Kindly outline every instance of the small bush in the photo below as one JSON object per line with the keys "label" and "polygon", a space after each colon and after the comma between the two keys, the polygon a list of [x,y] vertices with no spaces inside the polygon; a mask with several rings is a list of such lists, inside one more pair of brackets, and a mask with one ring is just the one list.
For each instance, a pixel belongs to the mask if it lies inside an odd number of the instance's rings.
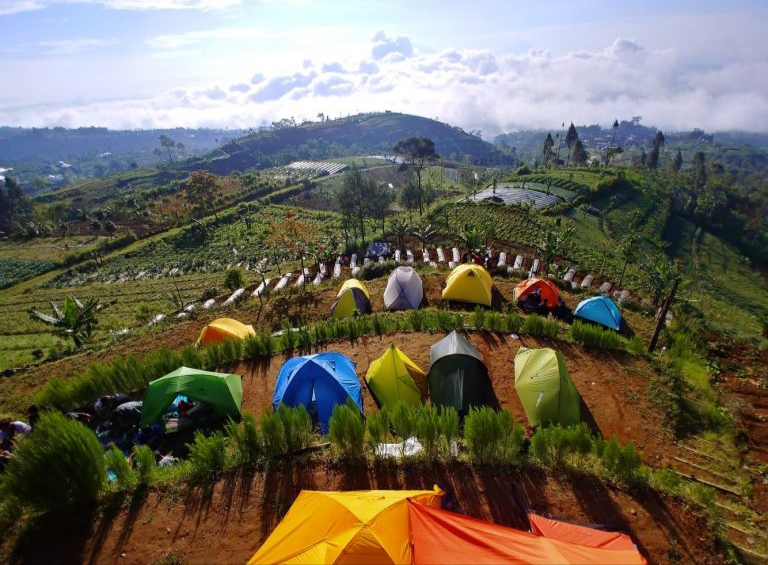
{"label": "small bush", "polygon": [[139,487],[147,487],[151,483],[152,477],[157,466],[154,453],[150,447],[146,445],[133,445],[132,457],[134,462],[134,467],[138,481]]}
{"label": "small bush", "polygon": [[507,332],[512,333],[518,333],[522,325],[523,321],[519,313],[514,310],[511,310],[505,314],[504,318],[505,328]]}
{"label": "small bush", "polygon": [[464,437],[470,459],[474,463],[486,464],[492,462],[496,459],[496,453],[502,434],[500,423],[494,410],[486,406],[478,407],[472,407],[465,419],[464,426]]}
{"label": "small bush", "polygon": [[376,335],[381,335],[384,331],[384,323],[381,317],[377,315],[371,316],[371,321],[373,325],[373,329]]}
{"label": "small bush", "polygon": [[414,435],[415,426],[414,417],[414,410],[411,404],[403,402],[398,402],[394,407],[391,414],[390,419],[395,433],[400,439],[404,440]]}
{"label": "small bush", "polygon": [[291,324],[289,320],[284,320],[282,327],[282,334],[281,339],[282,349],[287,352],[293,351],[296,346],[297,342],[297,335],[294,331]]}
{"label": "small bush", "polygon": [[129,464],[128,460],[120,449],[113,446],[113,448],[106,451],[104,455],[104,459],[108,470],[112,472],[115,476],[115,481],[120,488],[129,488],[133,483],[134,477],[134,473]]}
{"label": "small bush", "polygon": [[224,365],[230,365],[239,362],[242,358],[243,343],[241,339],[225,339],[221,345],[221,357]]}
{"label": "small bush", "polygon": [[389,414],[385,407],[367,417],[368,444],[371,450],[375,455],[378,444],[386,443],[388,435],[390,422],[389,421]]}
{"label": "small bush", "polygon": [[438,309],[436,313],[437,318],[436,321],[437,326],[436,329],[447,331],[452,331],[455,325],[455,321],[451,313],[445,310]]}
{"label": "small bush", "polygon": [[359,409],[349,397],[346,404],[335,406],[329,422],[329,435],[332,443],[342,457],[348,459],[356,459],[361,457],[363,453],[365,426]]}
{"label": "small bush", "polygon": [[435,460],[438,454],[440,435],[439,417],[437,408],[429,405],[421,404],[414,409],[414,429],[416,436],[423,448],[426,456],[429,461]]}
{"label": "small bush", "polygon": [[256,335],[247,335],[243,341],[243,361],[254,361],[263,358],[264,354],[264,349],[260,337]]}
{"label": "small bush", "polygon": [[283,428],[283,436],[285,439],[285,446],[288,452],[299,450],[309,446],[311,438],[312,428],[311,417],[304,406],[291,407],[282,403],[278,409],[277,414]]}
{"label": "small bush", "polygon": [[417,332],[419,332],[423,330],[425,326],[425,315],[424,311],[420,310],[410,310],[408,314],[408,320],[412,329]]}
{"label": "small bush", "polygon": [[297,332],[298,346],[300,351],[309,353],[311,351],[312,341],[312,337],[310,331],[308,327],[304,326]]}
{"label": "small bush", "polygon": [[217,343],[212,343],[207,345],[205,351],[205,368],[209,370],[214,370],[219,367],[227,363],[226,362],[223,350],[221,345]]}
{"label": "small bush", "polygon": [[94,507],[106,480],[106,468],[103,448],[93,432],[78,421],[68,418],[59,412],[51,411],[42,414],[33,434],[17,443],[13,456],[6,467],[3,479],[3,490],[23,504],[40,512],[75,512]]}
{"label": "small bush", "polygon": [[600,459],[604,467],[609,474],[619,481],[628,484],[634,480],[635,475],[641,464],[641,460],[640,453],[636,451],[634,443],[630,441],[623,448],[620,444],[618,438],[614,437],[603,445]]}
{"label": "small bush", "polygon": [[627,351],[637,355],[642,355],[646,353],[646,346],[640,337],[635,335],[627,340],[626,347]]}
{"label": "small bush", "polygon": [[317,344],[323,344],[327,342],[329,337],[328,326],[326,322],[322,321],[318,321],[311,329],[312,337],[313,341]]}
{"label": "small bush", "polygon": [[245,411],[242,415],[242,420],[240,424],[230,419],[225,426],[225,430],[227,434],[231,439],[235,449],[235,456],[237,461],[243,463],[250,463],[258,460],[261,456],[264,450],[264,445],[263,440],[256,423],[254,415]]}
{"label": "small bush", "polygon": [[485,328],[486,316],[487,312],[485,308],[480,305],[477,305],[473,312],[472,318],[474,327],[478,331],[483,331]]}
{"label": "small bush", "polygon": [[284,427],[277,412],[267,411],[262,414],[260,421],[260,427],[263,437],[265,455],[272,456],[279,455],[285,453],[286,447],[286,443],[284,431]]}
{"label": "small bush", "polygon": [[442,452],[446,458],[453,458],[455,455],[454,443],[459,436],[459,418],[456,409],[452,407],[440,407],[438,418],[438,425],[441,441],[441,448]]}
{"label": "small bush", "polygon": [[[181,348],[180,353],[182,360],[182,365],[187,367],[201,369],[204,364],[204,359],[199,350],[190,345],[186,345]],[[122,390],[133,390],[140,387],[123,388]]]}
{"label": "small bush", "polygon": [[244,279],[243,270],[236,268],[230,269],[225,273],[224,287],[230,291],[234,291],[244,286]]}
{"label": "small bush", "polygon": [[193,444],[189,444],[189,459],[191,467],[191,473],[193,480],[203,483],[209,483],[216,480],[224,468],[226,461],[226,456],[227,438],[220,432],[216,432],[209,436],[197,431],[194,436]]}
{"label": "small bush", "polygon": [[556,338],[559,332],[560,326],[556,319],[549,318],[545,318],[534,313],[526,317],[522,327],[522,332],[528,335],[544,337],[552,339]]}
{"label": "small bush", "polygon": [[514,460],[518,459],[525,435],[525,431],[522,425],[514,421],[511,413],[507,410],[503,410],[496,413],[500,429],[500,438],[499,445],[497,449],[497,458],[503,461]]}
{"label": "small bush", "polygon": [[679,492],[682,482],[681,476],[676,472],[671,469],[665,468],[661,468],[653,471],[651,479],[651,483],[654,488],[658,490],[673,494]]}

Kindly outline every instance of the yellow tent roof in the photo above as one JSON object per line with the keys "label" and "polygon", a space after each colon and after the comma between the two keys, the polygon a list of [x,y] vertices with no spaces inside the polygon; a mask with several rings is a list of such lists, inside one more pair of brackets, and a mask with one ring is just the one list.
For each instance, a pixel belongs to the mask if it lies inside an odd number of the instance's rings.
{"label": "yellow tent roof", "polygon": [[439,507],[443,491],[436,486],[433,491],[420,490],[389,491],[385,490],[335,492],[309,491],[303,490],[276,528],[250,560],[247,565],[276,564],[343,564],[412,563],[412,558],[409,537],[408,498],[433,507]]}
{"label": "yellow tent roof", "polygon": [[365,284],[358,280],[353,278],[354,279],[349,279],[344,282],[341,287],[337,294],[337,298],[341,297],[344,292],[350,289],[360,289],[364,293],[366,297],[370,299],[369,292]]}
{"label": "yellow tent roof", "polygon": [[257,335],[252,325],[247,325],[230,318],[221,318],[215,320],[203,328],[196,343],[204,342],[206,346],[212,343],[219,343],[227,339],[243,339],[249,335]]}
{"label": "yellow tent roof", "polygon": [[490,307],[492,302],[492,281],[491,276],[486,269],[479,265],[473,264],[462,264],[453,269],[446,279],[446,286],[442,293],[442,299],[485,305]]}
{"label": "yellow tent roof", "polygon": [[424,381],[427,374],[420,368],[398,348],[393,343],[383,355],[371,362],[365,377],[367,384],[378,401],[382,406],[392,408],[400,400],[415,404],[419,403],[421,399],[421,392],[415,380]]}

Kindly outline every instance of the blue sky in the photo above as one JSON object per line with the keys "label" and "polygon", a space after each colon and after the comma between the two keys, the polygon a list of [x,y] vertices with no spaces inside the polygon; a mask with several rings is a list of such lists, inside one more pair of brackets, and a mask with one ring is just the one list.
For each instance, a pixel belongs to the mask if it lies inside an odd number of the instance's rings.
{"label": "blue sky", "polygon": [[0,90],[0,125],[133,128],[166,127],[256,127],[288,116],[299,120],[384,109],[434,117],[469,130],[480,129],[485,137],[513,129],[557,127],[562,122],[610,125],[615,118],[643,117],[643,123],[667,130],[690,129],[768,131],[768,44],[763,35],[768,26],[768,5],[754,0],[709,1],[507,0],[441,1],[429,0],[103,0],[0,0],[0,69],[5,87]]}

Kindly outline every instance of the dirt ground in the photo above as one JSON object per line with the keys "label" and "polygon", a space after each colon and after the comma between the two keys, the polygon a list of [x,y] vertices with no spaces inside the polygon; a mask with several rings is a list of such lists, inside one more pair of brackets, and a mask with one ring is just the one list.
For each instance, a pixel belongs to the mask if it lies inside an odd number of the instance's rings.
{"label": "dirt ground", "polygon": [[[662,499],[652,492],[628,493],[605,485],[588,476],[572,480],[535,470],[509,472],[491,468],[477,469],[464,464],[425,466],[415,464],[399,469],[388,466],[339,467],[326,453],[320,453],[304,459],[273,462],[266,470],[229,476],[208,493],[193,489],[163,496],[153,492],[107,512],[91,525],[79,527],[74,523],[44,525],[25,534],[15,560],[19,563],[102,563],[141,564],[158,562],[170,552],[185,564],[245,563],[280,520],[302,488],[340,490],[380,488],[429,488],[436,483],[446,491],[447,507],[481,519],[524,529],[526,508],[585,523],[599,523],[628,531],[650,563],[720,563],[706,524],[686,508]],[[523,336],[472,333],[467,336],[483,355],[498,400],[520,423],[527,421],[514,389],[514,357],[520,347],[554,347],[562,353],[571,376],[583,399],[582,418],[604,437],[616,436],[623,442],[634,441],[646,465],[670,467],[675,450],[670,432],[647,401],[645,391],[651,370],[643,361],[622,352],[592,352],[560,340],[552,342]],[[255,302],[240,310],[213,313],[119,345],[100,355],[101,362],[130,352],[139,356],[162,345],[171,349],[195,342],[201,328],[214,317],[231,316],[249,324],[286,316],[310,321],[326,317],[337,290],[330,286],[310,296],[271,297],[262,312]],[[430,347],[444,336],[445,332],[402,333],[334,343],[326,348],[349,356],[354,362],[361,381],[370,363],[393,342],[421,367],[428,369]],[[243,374],[243,409],[258,415],[270,407],[276,376],[286,357],[279,355],[266,368],[242,364],[227,370]],[[73,358],[3,380],[2,390],[25,396],[40,388],[51,376],[73,374],[94,358]],[[437,304],[444,274],[424,276],[427,304]],[[384,278],[369,283],[374,311],[383,311]],[[652,320],[627,312],[630,327],[641,336],[648,336]],[[496,281],[499,300],[510,300],[513,281]],[[754,448],[758,462],[765,455],[765,435],[756,437]],[[367,390],[364,396],[366,412],[375,409]],[[565,294],[566,301],[572,308],[580,298]],[[722,383],[730,381],[726,370]]]}

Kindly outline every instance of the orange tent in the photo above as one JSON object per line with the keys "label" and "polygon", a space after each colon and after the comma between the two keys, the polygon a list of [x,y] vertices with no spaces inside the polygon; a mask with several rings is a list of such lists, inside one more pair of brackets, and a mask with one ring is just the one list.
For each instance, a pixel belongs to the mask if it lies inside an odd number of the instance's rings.
{"label": "orange tent", "polygon": [[589,527],[551,519],[529,512],[528,517],[532,533],[536,535],[589,547],[616,550],[635,550],[635,545],[629,535],[613,531],[605,531]]}
{"label": "orange tent", "polygon": [[413,547],[413,563],[417,565],[448,564],[494,564],[539,565],[550,564],[579,565],[646,565],[646,561],[637,550],[616,550],[593,548],[548,538],[490,523],[409,501],[409,514],[411,525],[411,543]]}
{"label": "orange tent", "polygon": [[559,295],[557,287],[554,283],[546,279],[530,278],[522,281],[515,286],[513,290],[513,300],[519,301],[537,290],[540,292],[541,302],[546,304],[549,309],[553,309],[557,307],[559,302]]}

